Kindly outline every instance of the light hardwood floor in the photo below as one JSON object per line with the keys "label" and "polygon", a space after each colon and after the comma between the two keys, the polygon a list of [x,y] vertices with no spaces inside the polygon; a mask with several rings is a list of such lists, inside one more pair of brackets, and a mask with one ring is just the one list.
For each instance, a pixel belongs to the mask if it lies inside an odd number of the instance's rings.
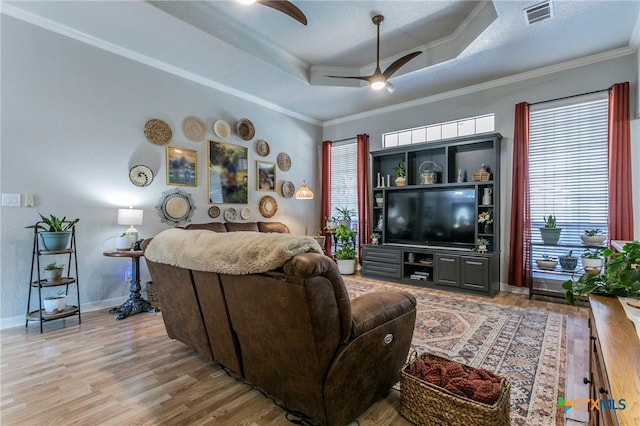
{"label": "light hardwood floor", "polygon": [[[1,331],[0,420],[1,425],[154,425],[161,424],[192,425],[209,424],[259,426],[292,424],[286,420],[284,411],[260,393],[228,376],[220,369],[182,344],[167,337],[160,314],[143,313],[118,321],[105,310],[83,313],[81,326],[75,318],[45,323],[45,334],[40,334],[38,324]],[[502,293],[494,298],[483,300],[505,305],[543,309],[568,315],[567,342],[568,370],[566,399],[586,397],[587,391],[581,380],[588,368],[588,353],[587,308],[578,308],[552,302],[532,301],[523,296]],[[359,418],[361,425],[411,425],[399,415],[400,398],[398,392],[392,391],[385,399],[377,403]],[[568,419],[567,425],[582,425],[586,418]]]}

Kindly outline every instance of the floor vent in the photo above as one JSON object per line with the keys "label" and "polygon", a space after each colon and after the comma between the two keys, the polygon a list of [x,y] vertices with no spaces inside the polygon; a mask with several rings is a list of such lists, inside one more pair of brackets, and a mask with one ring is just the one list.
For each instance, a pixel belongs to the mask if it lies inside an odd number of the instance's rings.
{"label": "floor vent", "polygon": [[551,3],[547,1],[528,8],[524,10],[528,26],[529,25],[536,23],[552,17],[552,8]]}

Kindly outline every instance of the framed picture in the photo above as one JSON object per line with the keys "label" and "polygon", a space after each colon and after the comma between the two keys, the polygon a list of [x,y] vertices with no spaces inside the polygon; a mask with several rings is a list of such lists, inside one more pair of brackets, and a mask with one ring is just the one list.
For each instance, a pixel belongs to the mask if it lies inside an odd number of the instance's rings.
{"label": "framed picture", "polygon": [[209,141],[208,146],[208,201],[210,204],[217,203],[225,203],[248,204],[248,149],[247,147],[214,141]]}
{"label": "framed picture", "polygon": [[188,149],[168,146],[166,149],[166,162],[167,166],[166,181],[166,185],[186,186],[197,187],[197,151]]}
{"label": "framed picture", "polygon": [[259,191],[271,191],[275,192],[276,190],[275,186],[276,182],[276,167],[275,163],[259,161],[256,161],[256,177],[257,175],[256,189]]}

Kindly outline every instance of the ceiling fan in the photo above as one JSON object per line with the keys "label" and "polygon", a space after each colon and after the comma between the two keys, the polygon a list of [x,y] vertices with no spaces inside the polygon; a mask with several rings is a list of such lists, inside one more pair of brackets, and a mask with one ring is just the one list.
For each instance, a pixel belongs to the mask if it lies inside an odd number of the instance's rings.
{"label": "ceiling fan", "polygon": [[376,68],[373,75],[367,76],[342,76],[328,75],[325,77],[356,79],[364,80],[369,82],[371,88],[375,90],[380,90],[386,86],[391,93],[394,89],[388,79],[404,65],[411,60],[422,53],[421,51],[413,52],[398,59],[386,68],[384,72],[381,71],[379,63],[380,55],[380,24],[384,19],[384,15],[377,15],[372,18],[372,22],[377,26],[377,53]]}
{"label": "ceiling fan", "polygon": [[289,16],[298,21],[304,25],[307,25],[307,19],[303,12],[297,7],[292,3],[286,0],[238,0],[244,4],[251,4],[256,3],[261,4],[279,11]]}

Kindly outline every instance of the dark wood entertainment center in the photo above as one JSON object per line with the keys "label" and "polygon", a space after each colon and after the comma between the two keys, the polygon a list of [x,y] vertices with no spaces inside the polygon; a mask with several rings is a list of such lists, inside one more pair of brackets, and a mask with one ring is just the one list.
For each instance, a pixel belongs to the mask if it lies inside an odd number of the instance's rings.
{"label": "dark wood entertainment center", "polygon": [[[373,193],[382,195],[383,203],[378,207],[372,199],[372,231],[381,234],[380,245],[363,245],[363,262],[362,275],[371,277],[387,279],[412,285],[492,296],[500,290],[500,148],[501,134],[495,133],[460,137],[440,141],[407,145],[371,152],[371,173]],[[489,241],[487,253],[480,253],[468,245],[451,244],[441,241],[431,245],[429,241],[419,241],[415,243],[391,243],[386,231],[384,219],[388,213],[389,196],[396,197],[393,192],[408,191],[404,194],[444,191],[457,189],[464,190],[471,189],[476,193],[472,216],[474,240],[483,238]],[[406,186],[377,186],[382,179],[383,185],[387,184],[386,175],[395,177],[393,171],[400,161],[406,162]],[[489,229],[484,229],[478,222],[478,214],[489,211],[494,219]],[[473,177],[482,165],[486,165],[490,173],[490,177],[474,181]],[[491,204],[483,204],[483,195],[488,187],[491,194]],[[431,174],[426,180],[423,173],[425,164],[431,165]]]}

